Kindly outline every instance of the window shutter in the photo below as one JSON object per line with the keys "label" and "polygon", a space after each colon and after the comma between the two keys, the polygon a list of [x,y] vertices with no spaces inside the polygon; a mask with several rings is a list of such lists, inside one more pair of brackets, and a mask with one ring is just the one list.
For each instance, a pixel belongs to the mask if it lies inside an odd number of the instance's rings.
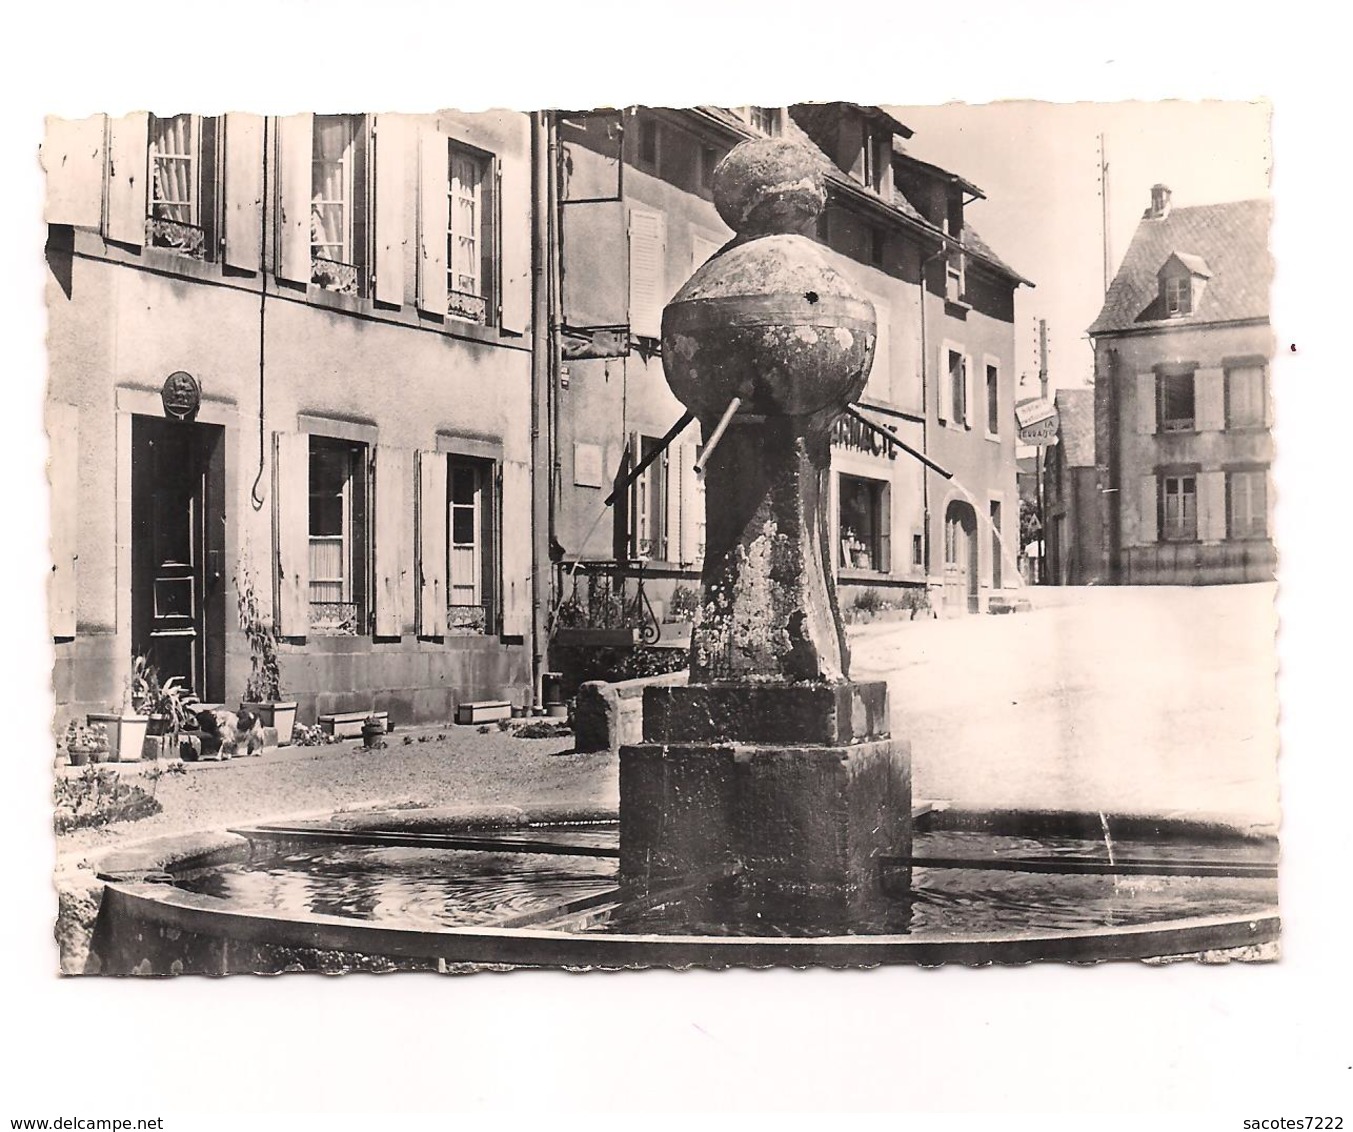
{"label": "window shutter", "polygon": [[1225,427],[1224,371],[1220,369],[1200,369],[1195,371],[1194,380],[1196,407],[1196,430],[1200,432],[1207,431],[1222,431]]}
{"label": "window shutter", "polygon": [[302,113],[279,118],[277,122],[277,151],[278,205],[277,228],[277,277],[294,282],[308,283],[311,277],[311,243],[310,224],[313,172],[313,113]]}
{"label": "window shutter", "polygon": [[109,240],[138,247],[144,246],[147,213],[148,141],[148,114],[143,111],[109,120],[108,161],[108,203],[105,234]]}
{"label": "window shutter", "polygon": [[400,307],[404,298],[404,251],[405,135],[403,119],[399,115],[383,114],[375,118],[374,205],[374,296],[380,302]]}
{"label": "window shutter", "polygon": [[1154,434],[1157,430],[1157,411],[1156,398],[1157,384],[1155,372],[1136,374],[1137,424],[1137,433],[1141,435]]}
{"label": "window shutter", "polygon": [[1220,542],[1225,540],[1227,532],[1226,499],[1226,474],[1221,471],[1211,471],[1198,474],[1198,528],[1201,542]]}
{"label": "window shutter", "polygon": [[891,484],[882,483],[879,493],[879,558],[878,569],[885,573],[891,572],[891,538],[892,516]]}
{"label": "window shutter", "polygon": [[274,539],[277,583],[275,610],[275,625],[282,636],[294,638],[306,637],[309,626],[309,435],[274,432]]}
{"label": "window shutter", "polygon": [[41,150],[41,162],[46,174],[46,193],[44,218],[47,223],[97,229],[101,222],[105,157],[105,115],[97,114],[81,120],[47,117],[45,138]]}
{"label": "window shutter", "polygon": [[677,447],[678,468],[681,496],[680,558],[683,563],[700,564],[699,534],[700,525],[704,518],[704,486],[694,467],[697,456],[695,444],[683,443]]}
{"label": "window shutter", "polygon": [[713,240],[692,229],[692,255],[691,270],[692,274],[701,267],[722,248],[723,243],[717,240]]}
{"label": "window shutter", "polygon": [[1138,545],[1155,544],[1158,540],[1157,524],[1159,481],[1154,474],[1140,477],[1138,529]]}
{"label": "window shutter", "polygon": [[875,399],[884,400],[891,400],[891,363],[890,356],[891,334],[889,305],[886,299],[879,295],[871,293],[866,293],[874,307],[877,327],[877,334],[872,365],[866,387],[867,394]]}
{"label": "window shutter", "polygon": [[667,561],[680,561],[681,501],[682,478],[679,460],[679,446],[673,444],[666,450],[661,458],[662,471],[664,482],[664,498],[665,508],[661,558]]}
{"label": "window shutter", "polygon": [[264,121],[260,116],[246,113],[225,114],[224,145],[224,199],[223,216],[224,262],[231,267],[256,272],[260,267],[262,250],[263,150]]}
{"label": "window shutter", "polygon": [[49,475],[51,506],[51,530],[50,545],[53,563],[49,591],[49,623],[52,638],[73,638],[76,633],[77,611],[78,507],[79,486],[78,481],[79,456],[78,410],[74,405],[51,403],[47,411],[47,426],[49,443]]}
{"label": "window shutter", "polygon": [[655,338],[661,337],[661,319],[666,297],[664,279],[665,218],[660,214],[632,208],[629,213],[629,323],[631,335]]}
{"label": "window shutter", "polygon": [[410,604],[407,595],[410,588],[412,552],[409,522],[412,511],[410,492],[412,477],[412,459],[410,451],[379,445],[376,449],[374,537],[375,613],[375,634],[384,637],[400,637],[408,624],[406,609]]}
{"label": "window shutter", "polygon": [[447,528],[447,456],[436,451],[419,451],[418,456],[419,477],[418,507],[418,634],[423,637],[443,637],[447,609],[446,584]]}
{"label": "window shutter", "polygon": [[946,424],[952,403],[952,376],[950,368],[949,351],[941,345],[939,357],[939,375],[936,405],[937,420],[941,424]]}
{"label": "window shutter", "polygon": [[[640,477],[631,482],[628,491],[627,522],[625,542],[625,558],[638,558],[640,533],[642,528],[642,517],[640,511]],[[639,464],[643,456],[641,438],[639,432],[631,432],[628,437],[627,458],[624,470],[628,476]]]}
{"label": "window shutter", "polygon": [[425,130],[420,134],[417,287],[419,309],[443,318],[447,312],[447,269],[446,260],[449,180],[449,144],[446,136],[433,130]]}
{"label": "window shutter", "polygon": [[975,409],[975,398],[974,394],[975,374],[971,355],[964,355],[963,364],[964,427],[969,430],[973,428]]}
{"label": "window shutter", "polygon": [[199,222],[203,229],[204,255],[208,262],[219,262],[221,235],[220,219],[221,153],[220,148],[222,119],[215,116],[201,116],[196,119],[200,133],[199,155],[200,165],[198,182],[200,195],[199,210]]}
{"label": "window shutter", "polygon": [[[531,571],[531,529],[529,523],[512,523],[503,531],[502,554],[503,636],[526,638],[530,636],[532,612]],[[531,481],[529,464],[518,461],[505,461],[502,467],[502,514],[528,516],[531,512]]]}
{"label": "window shutter", "polygon": [[1261,399],[1261,405],[1263,412],[1263,419],[1265,427],[1273,428],[1274,422],[1273,399],[1271,394],[1270,383],[1270,369],[1266,366],[1261,366],[1258,395]]}
{"label": "window shutter", "polygon": [[498,161],[499,176],[495,194],[495,229],[497,249],[496,268],[500,276],[501,328],[514,333],[524,333],[531,324],[532,274],[530,184],[530,162],[517,158]]}

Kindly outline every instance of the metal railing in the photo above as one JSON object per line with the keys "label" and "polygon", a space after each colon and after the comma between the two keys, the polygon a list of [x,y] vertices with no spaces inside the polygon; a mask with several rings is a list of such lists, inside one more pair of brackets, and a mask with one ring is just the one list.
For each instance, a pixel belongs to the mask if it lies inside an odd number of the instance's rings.
{"label": "metal railing", "polygon": [[633,629],[644,643],[653,643],[661,637],[661,625],[645,591],[644,562],[595,561],[578,563],[575,569],[561,564],[560,587],[570,586],[569,596],[559,605],[554,627],[565,629]]}
{"label": "metal railing", "polygon": [[489,622],[487,610],[481,603],[470,605],[450,605],[447,610],[447,629],[450,633],[465,634],[487,634]]}
{"label": "metal railing", "polygon": [[206,245],[205,230],[201,227],[163,217],[149,216],[146,222],[146,241],[149,246],[171,250],[198,259],[205,259]]}
{"label": "metal railing", "polygon": [[311,283],[322,288],[342,294],[358,295],[358,269],[356,265],[328,259],[312,254],[312,268]]}
{"label": "metal railing", "polygon": [[447,311],[448,315],[483,324],[487,321],[487,302],[485,296],[473,293],[452,290],[448,292]]}
{"label": "metal railing", "polygon": [[310,602],[310,627],[313,632],[320,635],[357,636],[360,630],[358,604],[354,602]]}

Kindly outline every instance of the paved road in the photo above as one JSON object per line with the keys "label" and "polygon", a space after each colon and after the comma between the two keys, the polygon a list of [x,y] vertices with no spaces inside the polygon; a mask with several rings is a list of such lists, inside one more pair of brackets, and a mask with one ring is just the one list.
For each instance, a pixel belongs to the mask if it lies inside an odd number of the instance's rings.
{"label": "paved road", "polygon": [[1275,681],[1273,585],[1200,588],[1097,588],[1030,591],[1038,608],[1024,614],[867,625],[852,633],[852,676],[889,681],[895,734],[911,738],[916,796],[967,806],[1090,809],[1185,816],[1230,815],[1263,828],[1277,824],[1277,703]]}

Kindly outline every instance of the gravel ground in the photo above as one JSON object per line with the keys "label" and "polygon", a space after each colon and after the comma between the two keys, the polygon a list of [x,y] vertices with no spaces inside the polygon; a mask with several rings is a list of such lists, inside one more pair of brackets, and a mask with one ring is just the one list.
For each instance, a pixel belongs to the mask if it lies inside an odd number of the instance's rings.
{"label": "gravel ground", "polygon": [[[602,806],[618,804],[617,761],[609,754],[572,754],[572,736],[543,739],[518,739],[497,729],[481,734],[476,727],[445,725],[437,728],[398,730],[388,736],[385,750],[364,751],[359,740],[317,747],[286,747],[268,755],[185,765],[186,774],[165,774],[153,787],[165,811],[149,819],[102,828],[80,830],[58,838],[58,855],[64,863],[128,841],[283,817],[381,803],[416,803],[440,806],[472,803],[525,805],[534,803],[576,801]],[[124,764],[117,768],[137,781],[145,764]],[[404,737],[431,737],[430,741],[405,744]]]}

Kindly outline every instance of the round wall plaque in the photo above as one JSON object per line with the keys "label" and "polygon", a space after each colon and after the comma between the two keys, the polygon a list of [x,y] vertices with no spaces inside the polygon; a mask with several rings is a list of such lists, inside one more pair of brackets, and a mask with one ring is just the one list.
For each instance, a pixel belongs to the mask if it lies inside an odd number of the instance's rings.
{"label": "round wall plaque", "polygon": [[167,377],[161,391],[163,407],[166,415],[181,420],[191,419],[197,413],[201,399],[201,388],[196,379],[185,371],[176,371]]}

